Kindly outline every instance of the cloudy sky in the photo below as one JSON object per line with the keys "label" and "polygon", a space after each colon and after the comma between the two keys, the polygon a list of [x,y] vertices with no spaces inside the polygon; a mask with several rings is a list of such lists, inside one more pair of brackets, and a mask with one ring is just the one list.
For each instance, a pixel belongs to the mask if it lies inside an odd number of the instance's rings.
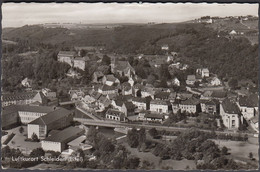
{"label": "cloudy sky", "polygon": [[118,4],[116,3],[77,3],[79,4],[65,3],[61,4],[49,3],[42,4],[38,3],[2,3],[2,27],[19,27],[27,24],[29,25],[33,24],[67,22],[80,23],[141,23],[154,22],[158,23],[165,22],[180,22],[198,18],[202,16],[219,16],[223,17],[227,16],[258,15],[258,4],[210,4],[202,3],[198,4],[186,3],[156,3],[158,4],[146,3],[141,4],[133,3]]}

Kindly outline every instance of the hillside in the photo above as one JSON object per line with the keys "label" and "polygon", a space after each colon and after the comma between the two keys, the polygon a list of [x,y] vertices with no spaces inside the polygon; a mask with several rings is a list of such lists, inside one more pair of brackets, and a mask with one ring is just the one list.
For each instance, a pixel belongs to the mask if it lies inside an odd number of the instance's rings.
{"label": "hillside", "polygon": [[169,44],[169,52],[173,51],[178,52],[182,62],[189,64],[192,68],[201,67],[208,67],[211,72],[215,73],[221,78],[232,78],[243,79],[248,78],[257,84],[258,64],[258,45],[252,45],[245,37],[238,37],[233,39],[227,38],[227,32],[219,36],[219,31],[208,26],[208,24],[196,23],[174,23],[172,24],[132,25],[117,27],[110,29],[77,29],[55,28],[48,28],[40,26],[26,26],[19,28],[3,30],[3,39],[17,42],[17,44],[9,44],[3,47],[4,58],[7,57],[4,53],[8,53],[10,57],[11,55],[31,51],[48,50],[52,55],[50,57],[55,59],[55,55],[59,50],[67,47],[71,49],[75,46],[90,46],[101,45],[105,46],[108,53],[129,54],[135,55],[140,53],[145,54],[161,54],[166,53],[161,50],[161,45],[165,44]]}

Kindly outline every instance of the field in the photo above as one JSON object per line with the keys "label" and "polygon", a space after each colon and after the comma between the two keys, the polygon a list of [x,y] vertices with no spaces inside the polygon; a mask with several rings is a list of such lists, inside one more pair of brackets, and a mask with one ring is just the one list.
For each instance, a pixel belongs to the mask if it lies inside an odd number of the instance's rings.
{"label": "field", "polygon": [[249,140],[248,142],[238,141],[234,141],[218,140],[214,140],[216,144],[218,144],[220,147],[221,149],[224,145],[225,146],[227,147],[229,151],[227,152],[231,153],[230,156],[236,160],[247,162],[250,161],[249,157],[248,157],[250,152],[254,153],[253,154],[253,157],[257,160],[255,161],[259,161],[258,149],[259,149],[258,141],[257,139],[259,138],[249,138]]}
{"label": "field", "polygon": [[[131,148],[126,142],[123,144],[131,153],[131,154],[135,156],[140,158],[141,164],[142,166],[142,163],[144,160],[149,161],[149,162],[154,165],[149,166],[154,170],[163,169],[168,169],[181,170],[185,170],[187,167],[188,165],[189,169],[196,169],[196,166],[193,160],[188,160],[184,159],[180,161],[174,160],[168,159],[170,160],[160,160],[161,158],[156,156],[150,152],[139,152],[138,149],[134,148]],[[152,167],[153,166],[155,167]]]}

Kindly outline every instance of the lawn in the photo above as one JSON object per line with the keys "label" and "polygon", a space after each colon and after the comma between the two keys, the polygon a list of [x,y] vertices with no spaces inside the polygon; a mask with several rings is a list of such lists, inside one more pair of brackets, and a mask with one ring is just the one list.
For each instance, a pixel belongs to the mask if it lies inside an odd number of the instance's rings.
{"label": "lawn", "polygon": [[259,146],[256,140],[254,140],[259,138],[250,138],[248,142],[238,141],[234,141],[218,140],[214,140],[216,144],[218,144],[220,147],[221,148],[224,146],[226,146],[231,154],[230,156],[234,158],[236,160],[244,161],[246,162],[250,160],[248,156],[251,151],[253,153],[253,157],[257,160],[255,161],[259,161],[259,157],[258,152]]}
{"label": "lawn", "polygon": [[192,160],[187,160],[185,159],[180,161],[174,160],[168,159],[170,160],[160,160],[161,158],[156,156],[150,152],[139,152],[137,148],[131,148],[128,144],[127,142],[123,143],[123,144],[131,153],[133,155],[140,158],[141,163],[141,165],[144,160],[149,161],[149,162],[154,164],[154,170],[165,169],[165,168],[169,169],[178,170],[185,170],[188,165],[189,167],[189,169],[196,169],[196,166],[194,161]]}
{"label": "lawn", "polygon": [[27,126],[23,126],[25,132],[21,133],[19,131],[20,126],[15,128],[6,131],[10,134],[13,133],[15,134],[15,135],[11,141],[8,144],[9,147],[17,149],[15,148],[17,148],[21,150],[23,154],[24,153],[26,154],[30,153],[31,150],[41,147],[41,146],[40,142],[32,142],[26,141],[24,140],[28,137],[24,136],[27,134]]}

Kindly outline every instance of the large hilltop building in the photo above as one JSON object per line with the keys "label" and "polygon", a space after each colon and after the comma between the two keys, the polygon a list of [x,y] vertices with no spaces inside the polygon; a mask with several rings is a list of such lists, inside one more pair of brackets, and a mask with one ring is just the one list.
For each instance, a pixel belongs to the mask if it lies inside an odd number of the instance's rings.
{"label": "large hilltop building", "polygon": [[90,59],[87,56],[83,57],[78,56],[76,52],[74,51],[60,51],[58,54],[57,59],[59,62],[63,62],[69,64],[71,67],[78,68],[84,71],[85,70],[86,62]]}
{"label": "large hilltop building", "polygon": [[134,76],[135,75],[135,71],[133,67],[130,65],[128,61],[120,61],[114,58],[112,58],[111,61],[111,72],[115,74],[119,74],[121,76],[125,76],[129,78]]}

